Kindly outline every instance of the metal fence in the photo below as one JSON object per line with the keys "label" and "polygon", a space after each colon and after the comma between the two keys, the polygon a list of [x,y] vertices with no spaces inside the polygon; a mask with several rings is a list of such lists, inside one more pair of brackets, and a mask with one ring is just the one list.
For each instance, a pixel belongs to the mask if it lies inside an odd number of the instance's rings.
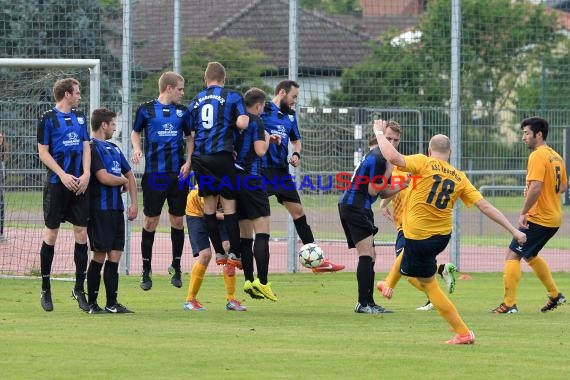
{"label": "metal fence", "polygon": [[[186,78],[186,103],[203,85],[203,69],[209,60],[220,60],[228,70],[227,86],[242,91],[257,85],[271,95],[276,82],[286,78],[296,79],[301,85],[298,111],[303,139],[303,163],[296,176],[327,179],[339,172],[351,172],[358,157],[365,151],[374,115],[399,121],[404,127],[402,153],[425,152],[429,139],[435,132],[456,136],[457,165],[467,172],[471,181],[514,222],[523,200],[519,197],[528,153],[520,140],[519,121],[526,116],[541,115],[553,125],[548,141],[558,151],[567,155],[570,92],[568,14],[554,2],[496,0],[356,1],[354,9],[343,12],[322,8],[305,9],[305,2],[278,0],[143,0],[133,1],[57,0],[29,1],[17,4],[0,0],[0,58],[101,59],[100,103],[119,112],[120,130],[116,137],[128,156],[130,151],[129,132],[134,108],[140,103],[157,95],[157,77],[165,70],[178,70]],[[83,106],[89,103],[89,72],[71,68],[33,69],[0,67],[0,130],[7,136],[10,152],[4,194],[7,243],[0,245],[0,273],[24,274],[38,271],[42,221],[41,191],[45,174],[36,153],[35,125],[38,116],[52,105],[51,86],[58,77],[75,76],[82,82]],[[442,260],[455,259],[463,270],[479,271],[502,270],[502,254],[509,242],[507,234],[475,211],[462,209],[454,224],[459,248],[452,245],[442,256]],[[329,256],[353,269],[354,254],[346,248],[336,209],[338,190],[305,186],[301,192],[309,222]],[[296,270],[286,256],[296,251],[290,220],[281,206],[272,205],[272,270]],[[155,272],[165,271],[171,259],[167,218],[163,215],[154,249]],[[380,270],[387,270],[392,260],[393,227],[377,214]],[[553,270],[570,270],[566,246],[569,228],[566,222],[545,252],[553,257]],[[140,271],[140,234],[143,216],[133,223],[126,254],[133,259],[124,269],[131,273]],[[64,227],[55,252],[65,252],[70,236]],[[73,272],[71,258],[57,266],[59,272]],[[185,245],[184,270],[190,270],[189,244]],[[134,167],[138,175],[143,167]]]}

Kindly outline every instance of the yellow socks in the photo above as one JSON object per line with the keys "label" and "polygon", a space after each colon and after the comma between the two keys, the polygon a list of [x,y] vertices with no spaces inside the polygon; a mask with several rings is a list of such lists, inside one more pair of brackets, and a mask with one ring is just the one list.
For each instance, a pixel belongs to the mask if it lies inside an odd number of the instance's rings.
{"label": "yellow socks", "polygon": [[400,267],[402,259],[403,253],[404,255],[403,250],[397,257],[392,266],[385,280],[386,285],[391,288],[394,288],[400,279],[401,278]]}
{"label": "yellow socks", "polygon": [[226,297],[228,301],[233,300],[235,297],[236,278],[235,275],[235,268],[225,265],[223,270],[225,286],[227,295]]}
{"label": "yellow socks", "polygon": [[510,307],[516,304],[516,295],[518,286],[520,282],[521,276],[521,266],[519,260],[506,260],[504,268],[503,282],[504,284],[504,303]]}
{"label": "yellow socks", "polygon": [[550,297],[554,298],[558,295],[559,291],[554,281],[551,273],[549,269],[548,265],[545,260],[538,256],[536,256],[528,262],[529,266],[531,267],[535,274],[545,287],[548,292]]}
{"label": "yellow socks", "polygon": [[189,301],[195,299],[198,292],[201,286],[207,267],[202,264],[198,261],[196,261],[193,266],[191,271],[187,296],[186,300]]}
{"label": "yellow socks", "polygon": [[436,308],[441,316],[448,322],[457,334],[464,335],[469,333],[469,329],[460,316],[455,306],[440,288],[436,280],[434,279],[428,283],[422,283],[422,286],[429,299]]}

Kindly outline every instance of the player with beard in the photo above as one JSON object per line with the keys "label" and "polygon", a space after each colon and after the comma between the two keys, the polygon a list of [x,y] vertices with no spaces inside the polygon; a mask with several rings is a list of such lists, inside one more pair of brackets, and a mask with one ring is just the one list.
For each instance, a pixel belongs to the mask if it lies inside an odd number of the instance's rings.
{"label": "player with beard", "polygon": [[503,302],[490,312],[500,314],[510,314],[519,312],[516,303],[517,290],[522,276],[521,263],[522,258],[529,265],[548,293],[547,303],[540,309],[543,313],[554,309],[566,302],[566,298],[560,291],[553,278],[547,262],[539,254],[544,245],[553,237],[560,227],[562,220],[561,196],[567,189],[567,174],[563,158],[552,148],[546,142],[549,130],[548,122],[544,119],[537,117],[531,117],[522,121],[520,127],[523,133],[522,140],[532,152],[529,157],[526,177],[525,200],[518,219],[519,229],[527,234],[528,238],[526,244],[522,245],[515,240],[511,241],[506,254],[503,279],[504,289],[504,295]]}
{"label": "player with beard", "polygon": [[[292,80],[284,80],[277,84],[274,98],[266,104],[261,117],[266,131],[271,135],[279,135],[281,139],[281,145],[271,144],[263,157],[262,168],[263,176],[267,179],[264,184],[269,196],[275,195],[279,203],[283,205],[292,217],[297,233],[303,244],[315,243],[311,228],[308,224],[303,206],[295,184],[289,172],[288,165],[290,164],[294,167],[299,167],[301,159],[301,138],[298,127],[296,114],[293,109],[297,101],[299,92],[299,84]],[[324,260],[320,266],[312,269],[314,273],[338,271],[344,269],[344,265],[334,264],[328,260]],[[289,159],[289,141],[294,149]],[[245,247],[242,240],[242,250],[251,248]]]}

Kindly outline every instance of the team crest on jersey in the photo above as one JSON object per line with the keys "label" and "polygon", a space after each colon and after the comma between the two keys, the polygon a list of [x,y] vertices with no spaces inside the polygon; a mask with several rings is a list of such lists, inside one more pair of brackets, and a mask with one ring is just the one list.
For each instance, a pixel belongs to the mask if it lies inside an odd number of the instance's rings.
{"label": "team crest on jersey", "polygon": [[81,117],[77,117],[77,120],[79,124],[83,125],[85,122],[85,121],[84,117],[80,116]]}
{"label": "team crest on jersey", "polygon": [[183,110],[179,109],[176,109],[176,114],[178,117],[182,117],[184,113]]}
{"label": "team crest on jersey", "polygon": [[290,114],[288,116],[290,121],[292,122],[295,121],[295,116]]}

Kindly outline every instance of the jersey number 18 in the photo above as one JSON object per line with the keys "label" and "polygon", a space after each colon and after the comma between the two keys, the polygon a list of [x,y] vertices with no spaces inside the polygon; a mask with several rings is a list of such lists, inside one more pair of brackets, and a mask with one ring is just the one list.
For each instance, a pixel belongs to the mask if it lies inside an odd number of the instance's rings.
{"label": "jersey number 18", "polygon": [[[442,183],[442,178],[438,175],[433,175],[434,182],[430,192],[426,200],[427,204],[431,204],[435,201],[434,205],[439,209],[445,209],[451,199],[451,194],[453,193],[455,184],[451,179],[445,179]],[[439,188],[441,183],[441,189]]]}

